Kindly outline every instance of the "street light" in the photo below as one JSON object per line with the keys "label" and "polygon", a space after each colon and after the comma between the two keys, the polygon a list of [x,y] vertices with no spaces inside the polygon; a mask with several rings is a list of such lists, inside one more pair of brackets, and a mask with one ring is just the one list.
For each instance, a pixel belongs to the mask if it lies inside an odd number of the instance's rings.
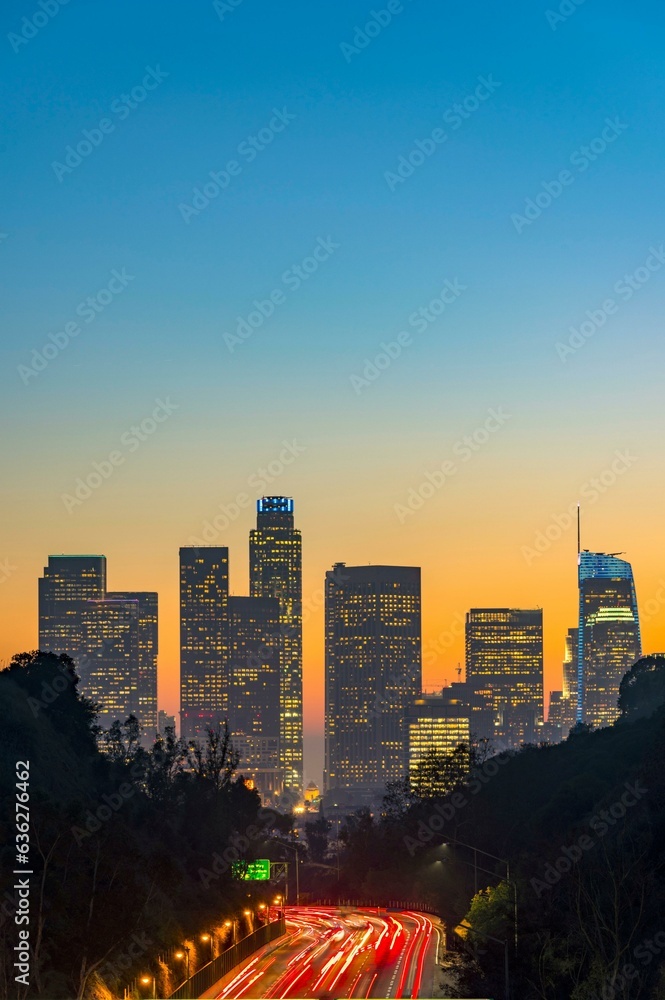
{"label": "street light", "polygon": [[280,841],[280,846],[284,847],[285,849],[294,851],[295,853],[296,888],[296,905],[299,905],[300,901],[299,884],[299,860],[298,847],[295,845],[290,845]]}
{"label": "street light", "polygon": [[190,947],[185,945],[183,949],[176,952],[175,955],[176,958],[181,959],[186,958],[186,980],[190,979]]}
{"label": "street light", "polygon": [[233,945],[237,944],[236,923],[236,919],[230,920],[225,921],[224,926],[228,928],[232,928],[233,932]]}
{"label": "street light", "polygon": [[210,943],[210,960],[212,961],[214,957],[213,951],[214,941],[213,936],[208,933],[204,933],[200,935],[200,940],[204,943]]}
{"label": "street light", "polygon": [[[515,949],[517,949],[518,939],[518,913],[517,890],[516,883],[511,880],[510,871],[510,860],[494,855],[475,846],[461,842],[458,840],[451,841],[452,846],[458,846],[474,851],[474,857],[473,865],[474,869],[474,889],[476,894],[478,890],[477,879],[477,872],[480,871],[496,876],[496,872],[491,872],[486,869],[480,868],[477,864],[477,853],[481,854],[506,865],[506,883],[512,888],[513,892],[514,930],[514,939]],[[451,845],[445,841],[440,846],[445,848]],[[463,863],[470,864],[468,861]]]}
{"label": "street light", "polygon": [[156,976],[150,976],[146,975],[141,977],[141,984],[148,986],[152,981],[152,996],[153,1000],[156,1000]]}

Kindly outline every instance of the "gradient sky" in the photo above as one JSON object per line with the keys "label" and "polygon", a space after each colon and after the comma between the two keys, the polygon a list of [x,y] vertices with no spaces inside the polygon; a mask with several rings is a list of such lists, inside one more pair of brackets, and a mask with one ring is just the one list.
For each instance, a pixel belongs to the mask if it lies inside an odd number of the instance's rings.
{"label": "gradient sky", "polygon": [[[665,87],[662,4],[590,0],[554,26],[546,3],[445,3],[408,0],[363,50],[341,50],[384,4],[243,1],[237,4],[122,3],[65,5],[24,44],[15,37],[40,6],[12,3],[2,12],[2,210],[0,252],[5,320],[0,352],[6,427],[0,513],[5,532],[0,556],[1,658],[37,644],[37,580],[50,552],[107,554],[111,589],[156,589],[160,596],[160,705],[177,710],[178,549],[240,494],[262,492],[247,482],[291,441],[304,450],[265,490],[294,496],[305,547],[305,600],[319,605],[324,572],[336,561],[422,565],[426,686],[454,680],[464,641],[450,633],[470,606],[544,607],[547,691],[560,686],[563,637],[576,615],[575,529],[530,556],[538,532],[557,535],[554,517],[582,498],[585,547],[625,552],[634,565],[647,651],[665,648],[665,560],[661,542],[663,494],[662,395],[665,204],[662,197]],[[309,614],[305,630],[307,777],[319,778],[323,688],[323,627],[321,610]],[[254,522],[253,503],[213,540],[231,547],[232,591],[247,592],[247,534]],[[277,288],[286,296],[270,318],[231,353],[224,336]],[[390,341],[409,329],[413,340],[372,383],[355,391],[350,379]],[[182,219],[194,191],[235,158],[241,169],[198,215]],[[123,460],[85,502],[68,510],[62,498],[116,450]],[[385,177],[438,127],[448,138],[401,184]],[[440,294],[447,279],[466,288],[424,331],[409,327],[409,317]],[[399,517],[395,509],[448,459],[456,470],[416,512]],[[297,290],[282,275],[310,254],[319,239],[339,246]],[[76,311],[79,304],[108,285],[113,269],[132,278],[90,323]],[[36,374],[20,376],[53,335],[78,320],[80,333]],[[104,119],[114,126],[71,173],[54,166]],[[252,161],[238,147],[269,124],[276,109],[294,117]],[[571,179],[529,225],[511,219],[566,169]],[[556,351],[590,310],[603,325],[563,362]],[[491,407],[510,416],[466,461],[461,440],[483,426]],[[178,408],[136,447],[131,428],[150,416],[159,398]],[[451,109],[471,96],[483,76],[495,89],[458,126]],[[122,95],[141,85],[148,66],[164,79],[134,107],[121,112]],[[579,151],[602,134],[609,118],[620,134],[592,161]],[[650,260],[630,298],[621,282]],[[584,485],[604,474],[602,493]],[[612,314],[597,312],[608,298],[616,302]]]}

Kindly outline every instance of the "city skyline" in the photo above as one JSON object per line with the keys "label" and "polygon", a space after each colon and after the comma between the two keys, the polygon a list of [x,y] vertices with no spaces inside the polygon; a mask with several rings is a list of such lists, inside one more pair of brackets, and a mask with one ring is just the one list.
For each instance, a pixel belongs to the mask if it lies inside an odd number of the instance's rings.
{"label": "city skyline", "polygon": [[[232,668],[233,648],[235,643],[235,659],[239,662],[239,653],[247,660],[245,667],[250,667],[257,657],[266,656],[265,638],[261,639],[261,635],[267,635],[269,643],[274,639],[275,630],[266,629],[268,624],[272,619],[272,612],[267,613],[269,618],[265,618],[267,606],[271,605],[271,601],[260,597],[246,598],[236,596],[230,597],[228,589],[228,574],[229,556],[228,549],[206,544],[199,548],[181,549],[181,558],[185,552],[195,561],[199,560],[207,563],[211,560],[217,565],[221,557],[223,582],[224,600],[228,606],[228,610],[223,612],[221,617],[226,619],[226,631],[225,650],[220,662],[226,665],[221,675],[217,671],[217,684],[222,677],[224,690],[217,713],[218,721],[227,717],[232,718],[233,714],[231,708],[230,697],[234,683],[234,673]],[[106,581],[106,560],[104,556],[86,556],[69,555],[65,556],[49,556],[49,567],[46,572],[47,576],[49,572],[53,575],[62,573],[61,567],[67,567],[80,562],[84,569],[83,578],[83,584],[78,585],[85,588],[87,597],[84,603],[92,606],[96,604],[100,608],[108,608],[110,613],[119,613],[114,609],[122,607],[127,608],[132,600],[135,604],[142,599],[144,604],[143,625],[141,633],[145,647],[148,634],[154,662],[155,646],[155,639],[151,632],[146,631],[146,625],[150,624],[151,614],[153,625],[155,624],[157,595],[127,591],[123,592],[105,591]],[[573,659],[576,668],[579,650],[574,645],[577,641],[578,629],[568,628],[563,639],[565,646],[565,656],[559,682],[555,676],[553,685],[549,685],[546,678],[543,685],[544,697],[536,714],[540,718],[542,726],[543,707],[548,705],[552,695],[557,699],[554,709],[553,721],[557,724],[564,724],[563,734],[565,737],[568,713],[577,714],[576,693],[572,688],[576,681],[572,673]],[[469,621],[474,619],[474,615],[481,621],[485,619],[505,619],[504,625],[497,627],[506,629],[509,620],[520,621],[538,621],[542,622],[542,611],[535,612],[523,611],[503,611],[499,609],[486,608],[482,609],[472,608],[465,616],[466,620],[467,647],[464,662],[467,669],[470,662],[469,641]],[[635,590],[630,564],[611,556],[593,553],[584,550],[578,557],[578,562],[588,561],[590,568],[592,563],[595,568],[587,571],[584,575],[593,577],[607,575],[609,565],[615,568],[619,566],[621,570],[619,576],[628,577],[629,587],[634,600]],[[270,756],[274,751],[270,749],[270,739],[256,744],[255,750],[251,751],[251,742],[244,741],[243,746],[246,757],[248,769],[250,765],[250,760],[254,759],[254,766],[258,766],[259,758],[262,771],[266,774],[278,764],[275,760],[271,765]],[[257,502],[256,506],[260,517],[262,508],[270,512],[273,507],[277,515],[269,515],[278,520],[285,515],[280,513],[282,507],[286,514],[287,519],[293,527],[293,499],[283,497],[265,497]],[[310,744],[307,755],[307,762],[305,774],[305,783],[313,778],[318,780],[320,772],[319,767],[319,748]],[[256,693],[247,700],[247,694],[244,703],[249,706],[259,690],[256,686],[256,678],[252,681],[253,671],[249,668],[245,673],[246,688],[248,692],[252,690]],[[441,691],[444,685],[439,682],[434,684],[428,683],[427,677],[423,675],[422,683],[418,695]],[[617,675],[614,680],[618,686],[619,675],[624,672],[623,667],[625,660],[625,670],[636,659],[630,651],[623,654],[622,667],[618,667],[613,671]],[[182,731],[185,736],[196,735],[195,731],[188,729],[186,718],[186,701],[183,701]],[[495,735],[500,742],[504,737],[508,739],[508,745],[515,744],[516,739],[508,735],[510,728],[505,733],[496,728]],[[256,550],[252,556],[252,548],[256,549],[255,529],[251,529],[250,534],[250,560],[257,560]],[[234,619],[239,623],[244,623],[234,639],[230,623]],[[602,629],[607,629],[608,608],[601,607]],[[207,581],[199,596],[209,605],[209,595],[206,589],[210,581],[206,576]],[[616,604],[617,596],[612,589],[604,599],[604,604],[611,604],[614,599]],[[455,680],[460,681],[462,672],[461,666],[456,672],[454,678],[449,677],[445,679],[448,685]],[[46,586],[46,580],[40,580],[40,608],[44,602],[46,592],[42,595],[42,587]],[[476,716],[476,722],[471,723],[471,730],[479,734],[479,724],[480,716]],[[72,591],[70,582],[67,594],[73,597],[80,596],[76,587]],[[623,619],[617,626],[613,616],[609,627],[617,627],[626,628]],[[159,707],[161,711],[170,710],[168,704],[164,704],[160,696]],[[303,608],[305,622],[308,618],[309,612],[306,599]],[[240,695],[237,704],[237,709],[241,714],[245,711],[242,707],[242,699]],[[474,695],[475,706],[477,709],[482,707],[479,702],[483,700]],[[603,716],[604,724],[611,720],[613,709],[611,709],[607,717]],[[426,642],[423,645],[423,653],[431,650],[431,645]],[[280,634],[288,630],[282,622],[278,630]],[[181,690],[185,692],[184,681],[186,674],[186,670],[181,679]],[[550,738],[553,732],[545,730],[542,738]],[[156,707],[153,702],[151,706],[151,714],[156,716]],[[527,641],[525,632],[524,638],[518,639],[518,649],[521,643]],[[49,634],[47,614],[46,618],[45,637]],[[154,609],[152,604],[145,605],[145,598],[154,601]],[[395,571],[408,570],[408,567],[394,567]],[[593,598],[595,602],[593,611],[597,611],[598,598]],[[172,713],[179,717],[179,705]],[[363,567],[358,567],[353,571],[363,573]],[[611,640],[603,632],[605,644]],[[499,676],[503,669],[498,667],[494,670],[495,676],[498,669]],[[465,686],[463,684],[459,686],[458,697]],[[609,694],[609,704],[613,704],[613,695]],[[269,545],[274,545],[274,539],[268,538]],[[495,640],[490,637],[490,651]],[[469,679],[471,675],[465,670],[465,679]],[[341,566],[345,564],[336,564],[333,573]],[[637,633],[639,639],[640,629],[638,620],[637,625]],[[367,566],[366,571],[371,574],[372,566]],[[275,779],[268,777],[268,782],[274,784]],[[61,596],[66,592],[60,584]],[[573,701],[569,703],[565,699],[572,696]],[[141,669],[144,676],[146,667],[142,665]],[[538,727],[534,732],[536,739],[539,731]],[[508,655],[507,664],[511,661],[512,656]],[[595,616],[591,615],[591,622],[595,622]],[[493,698],[498,698],[496,689]],[[542,637],[542,623],[539,633]],[[645,617],[649,620],[650,616],[648,612]],[[508,651],[503,648],[503,656]],[[496,705],[493,711],[496,718]],[[298,552],[300,545],[298,534]],[[379,571],[382,567],[373,567]],[[255,726],[255,735],[259,735]],[[481,690],[484,686],[481,682],[480,686]],[[85,579],[90,579],[86,585]],[[269,655],[274,655],[274,649]],[[473,682],[478,686],[478,680]],[[480,735],[490,735],[484,732]],[[273,747],[278,746],[273,741]],[[145,655],[142,659],[147,662]],[[136,607],[132,613],[136,614]],[[164,669],[160,666],[160,673]],[[525,729],[525,736],[529,735]],[[142,718],[145,714],[145,709],[142,714]],[[263,620],[265,625],[260,625]],[[652,600],[652,604],[658,603]],[[238,609],[234,612],[230,609]],[[524,655],[519,652],[518,656]],[[523,668],[517,667],[518,671]],[[148,689],[144,686],[143,691]],[[450,694],[454,693],[451,688]],[[323,681],[325,682],[325,671]],[[85,680],[85,670],[83,674]]]}

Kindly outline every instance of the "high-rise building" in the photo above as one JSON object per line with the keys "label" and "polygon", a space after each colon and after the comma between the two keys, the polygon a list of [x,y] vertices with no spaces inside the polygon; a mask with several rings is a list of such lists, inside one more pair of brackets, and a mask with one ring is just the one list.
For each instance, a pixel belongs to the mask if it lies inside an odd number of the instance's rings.
{"label": "high-rise building", "polygon": [[86,653],[86,637],[84,623],[84,611],[88,601],[102,599],[106,594],[106,557],[102,555],[50,555],[42,577],[38,581],[39,605],[39,646],[42,651],[70,655],[78,665],[81,658]]}
{"label": "high-rise building", "polygon": [[181,737],[186,740],[205,737],[207,729],[215,731],[225,722],[228,712],[228,666],[229,646],[228,623],[229,573],[229,556],[227,547],[204,546],[180,548]]}
{"label": "high-rise building", "polygon": [[83,612],[83,622],[86,635],[86,657],[80,668],[82,692],[99,706],[98,722],[103,728],[107,728],[115,721],[123,722],[131,715],[140,717],[139,693],[140,633],[138,601],[106,597],[88,601]]}
{"label": "high-rise building", "polygon": [[[447,696],[447,688],[442,694],[432,695],[424,694],[413,701],[406,709],[406,771],[415,787],[429,795],[442,795],[450,790],[453,775],[459,778],[464,768],[468,767],[471,732],[470,721],[470,711],[462,701]],[[461,768],[459,772],[454,768],[442,769],[437,765],[433,768],[424,768],[429,758],[451,757],[455,753]],[[460,746],[465,749],[460,753]]]}
{"label": "high-rise building", "polygon": [[39,643],[42,650],[72,655],[81,680],[81,692],[99,706],[101,726],[107,726],[116,719],[123,721],[131,714],[137,715],[146,741],[152,741],[157,723],[157,632],[158,598],[156,593],[132,592],[106,593],[106,560],[104,556],[57,555],[49,557],[48,565],[39,581]]}
{"label": "high-rise building", "polygon": [[543,720],[543,610],[526,610],[499,608],[471,609],[466,618],[466,681],[475,691],[490,690],[494,720],[494,733],[480,733],[508,746],[517,747],[523,742],[533,742],[539,738]]}
{"label": "high-rise building", "polygon": [[294,525],[294,501],[286,497],[265,497],[257,502],[257,527],[250,532],[250,593],[252,598],[270,598],[279,600],[280,665],[279,730],[279,760],[286,788],[301,790],[303,783],[303,706],[302,683],[303,660],[302,643],[302,544],[301,533]]}
{"label": "high-rise building", "polygon": [[631,564],[613,554],[595,553],[584,550],[578,555],[579,599],[577,721],[596,727],[610,725],[618,716],[617,700],[621,679],[641,654],[641,637],[636,594]]}
{"label": "high-rise building", "polygon": [[282,780],[279,758],[280,710],[280,660],[281,646],[280,623],[280,602],[274,598],[230,597],[228,606],[230,646],[229,668],[228,720],[234,746],[240,755],[239,771],[245,777],[251,779],[264,798],[273,798],[281,788]]}
{"label": "high-rise building", "polygon": [[138,621],[138,708],[137,715],[146,741],[151,742],[158,730],[157,707],[158,618],[158,594],[154,592],[113,592],[106,595],[110,599],[136,602]]}
{"label": "high-rise building", "polygon": [[325,789],[350,802],[368,801],[381,795],[387,782],[404,776],[405,717],[407,708],[421,692],[421,592],[420,568],[410,567],[374,566],[348,567],[340,562],[326,574],[325,590],[326,692],[325,757]]}
{"label": "high-rise building", "polygon": [[565,638],[563,669],[563,685],[561,695],[561,705],[556,707],[559,713],[563,739],[566,738],[571,728],[575,725],[577,712],[578,662],[578,628],[569,628]]}

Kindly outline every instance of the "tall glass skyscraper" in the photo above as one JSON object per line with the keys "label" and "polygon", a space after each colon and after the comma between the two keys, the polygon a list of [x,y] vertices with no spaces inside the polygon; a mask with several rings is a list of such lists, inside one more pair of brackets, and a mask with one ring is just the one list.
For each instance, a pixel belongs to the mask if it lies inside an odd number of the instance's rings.
{"label": "tall glass skyscraper", "polygon": [[204,737],[207,729],[216,730],[226,719],[228,712],[228,674],[229,640],[228,603],[229,597],[229,554],[226,547],[200,546],[180,548],[180,630],[181,672],[181,737],[186,740]]}
{"label": "tall glass skyscraper", "polygon": [[100,600],[106,596],[106,557],[102,555],[63,555],[49,555],[48,563],[38,583],[39,647],[42,651],[69,655],[78,663],[81,656],[85,654],[87,646],[84,619],[84,613],[88,600]]}
{"label": "tall glass skyscraper", "polygon": [[158,638],[158,594],[154,592],[112,592],[107,595],[109,599],[135,602],[137,607],[138,627],[138,707],[137,716],[147,738],[152,739],[158,729],[157,688]]}
{"label": "tall glass skyscraper", "polygon": [[510,746],[516,747],[523,743],[537,740],[543,720],[543,614],[541,609],[529,610],[498,608],[470,609],[466,621],[466,668],[467,684],[476,692],[491,691],[494,731],[474,734],[486,738],[495,737]]}
{"label": "tall glass skyscraper", "polygon": [[617,701],[621,679],[641,654],[641,637],[636,594],[631,564],[612,554],[596,553],[582,550],[578,561],[579,597],[577,713],[577,721],[596,727],[610,725],[618,716]]}
{"label": "tall glass skyscraper", "polygon": [[280,696],[279,700],[280,722],[279,736],[280,740],[279,752],[285,787],[301,791],[303,784],[303,704],[302,681],[303,663],[302,640],[302,542],[301,533],[294,525],[294,503],[291,498],[271,496],[260,499],[257,504],[257,527],[250,532],[250,596],[256,598],[270,598],[279,600],[280,664]]}
{"label": "tall glass skyscraper", "polygon": [[349,804],[360,804],[380,798],[387,782],[404,777],[407,739],[406,716],[408,708],[421,693],[421,572],[414,567],[372,566],[350,567],[340,563],[326,574],[325,590],[326,692],[325,749],[325,788],[327,793],[335,791]]}

